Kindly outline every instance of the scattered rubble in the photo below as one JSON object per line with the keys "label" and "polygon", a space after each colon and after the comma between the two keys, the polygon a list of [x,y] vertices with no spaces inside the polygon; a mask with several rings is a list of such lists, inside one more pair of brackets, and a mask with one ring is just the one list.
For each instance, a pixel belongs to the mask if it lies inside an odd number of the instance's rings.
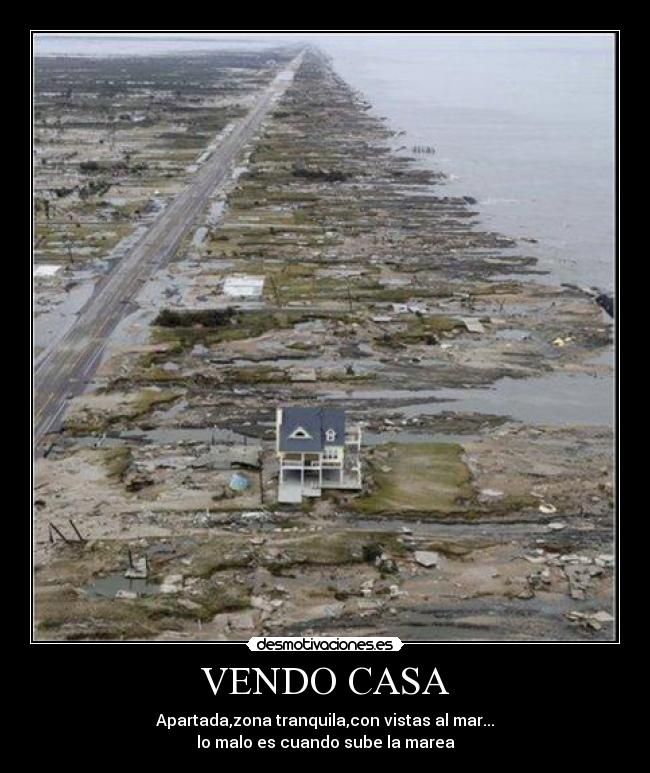
{"label": "scattered rubble", "polygon": [[[324,59],[311,50],[225,191],[220,191],[170,263],[142,289],[136,309],[110,340],[103,362],[83,396],[70,401],[62,434],[36,468],[36,601],[38,636],[47,639],[236,639],[262,632],[400,632],[401,638],[586,640],[611,634],[613,477],[610,428],[510,417],[512,384],[534,383],[541,392],[552,377],[601,376],[605,367],[590,361],[611,343],[611,326],[603,322],[600,308],[576,288],[528,281],[541,269],[514,241],[476,225],[475,199],[447,194],[444,175],[390,152],[393,130],[373,116]],[[291,51],[279,50],[273,67],[258,53],[216,53],[205,58],[143,60],[141,75],[134,77],[130,63],[69,60],[37,65],[35,118],[36,172],[36,314],[44,332],[72,316],[96,283],[200,165]],[[276,405],[333,401],[364,426],[365,490],[359,495],[333,495],[300,507],[278,508],[274,452]],[[144,559],[148,594],[125,587],[101,598],[74,591],[113,574],[125,578],[127,546]],[[88,541],[82,545],[50,544],[46,529],[53,516],[76,519]],[[171,73],[179,89],[165,88]]]}
{"label": "scattered rubble", "polygon": [[438,553],[431,551],[416,551],[414,554],[415,561],[419,564],[427,568],[436,567],[439,561],[439,557]]}

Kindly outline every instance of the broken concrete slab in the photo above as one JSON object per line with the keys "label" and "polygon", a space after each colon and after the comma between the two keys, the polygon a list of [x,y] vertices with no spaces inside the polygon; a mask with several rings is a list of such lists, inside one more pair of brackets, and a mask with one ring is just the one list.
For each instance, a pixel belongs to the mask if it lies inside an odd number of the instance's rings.
{"label": "broken concrete slab", "polygon": [[565,571],[569,584],[569,593],[571,597],[577,600],[582,600],[586,598],[586,593],[592,584],[591,580],[592,576],[589,568],[581,565],[572,564],[565,567]]}
{"label": "broken concrete slab", "polygon": [[255,618],[253,612],[242,612],[238,613],[233,613],[228,615],[226,619],[228,627],[235,630],[253,630],[255,627]]}
{"label": "broken concrete slab", "polygon": [[419,564],[427,568],[429,568],[437,566],[439,562],[439,554],[434,551],[416,551],[414,555],[415,561]]}
{"label": "broken concrete slab", "polygon": [[223,286],[223,293],[228,296],[239,298],[256,298],[262,296],[265,278],[264,276],[239,275],[227,277],[224,281]]}
{"label": "broken concrete slab", "polygon": [[468,318],[465,317],[461,318],[461,321],[465,326],[468,331],[474,333],[485,333],[485,329],[483,325],[479,319],[475,318]]}
{"label": "broken concrete slab", "polygon": [[162,594],[173,594],[178,593],[182,590],[183,582],[183,575],[179,574],[171,574],[164,577],[163,581],[159,589]]}
{"label": "broken concrete slab", "polygon": [[131,591],[123,589],[121,589],[116,592],[115,597],[116,599],[120,599],[131,600],[135,599],[139,596],[135,591]]}
{"label": "broken concrete slab", "polygon": [[290,380],[293,382],[317,382],[317,376],[316,369],[312,368],[294,368],[289,371]]}
{"label": "broken concrete slab", "polygon": [[40,264],[35,266],[34,265],[33,274],[34,277],[50,277],[55,276],[60,269],[61,269],[61,265]]}

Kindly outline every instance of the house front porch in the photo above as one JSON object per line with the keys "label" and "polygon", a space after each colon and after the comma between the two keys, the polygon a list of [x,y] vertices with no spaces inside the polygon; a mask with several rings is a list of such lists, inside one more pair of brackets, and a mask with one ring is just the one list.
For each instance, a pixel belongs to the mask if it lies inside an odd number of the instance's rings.
{"label": "house front porch", "polygon": [[321,477],[318,470],[301,470],[284,468],[278,484],[278,503],[297,504],[301,503],[303,497],[320,497],[323,489],[361,490],[362,486],[360,472],[336,469],[332,470],[323,469]]}
{"label": "house front porch", "polygon": [[289,469],[284,468],[278,484],[278,503],[301,503],[303,497],[319,497],[321,494],[321,488],[319,484],[319,476],[317,471]]}

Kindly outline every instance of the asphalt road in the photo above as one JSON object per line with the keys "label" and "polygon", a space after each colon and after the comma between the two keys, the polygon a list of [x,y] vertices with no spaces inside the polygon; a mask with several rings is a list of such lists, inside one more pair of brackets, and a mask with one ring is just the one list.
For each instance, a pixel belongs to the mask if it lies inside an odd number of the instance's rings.
{"label": "asphalt road", "polygon": [[158,217],[144,236],[101,282],[69,331],[53,348],[40,357],[34,368],[33,408],[34,412],[33,441],[37,452],[47,434],[58,430],[69,397],[81,393],[98,365],[108,338],[122,318],[141,287],[156,270],[172,259],[183,238],[205,206],[209,196],[229,178],[233,164],[246,144],[253,136],[276,99],[284,92],[291,80],[288,75],[300,66],[302,53],[262,92],[248,114],[237,123],[232,131],[200,169],[188,185]]}

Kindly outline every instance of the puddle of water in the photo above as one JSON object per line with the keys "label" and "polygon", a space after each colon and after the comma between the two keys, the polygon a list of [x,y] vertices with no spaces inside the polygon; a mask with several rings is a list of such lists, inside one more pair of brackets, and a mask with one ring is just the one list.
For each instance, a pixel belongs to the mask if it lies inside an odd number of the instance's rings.
{"label": "puddle of water", "polygon": [[[549,603],[537,597],[523,602],[512,600],[507,604],[483,601],[479,599],[472,600],[472,609],[460,614],[454,610],[446,610],[444,604],[439,608],[413,609],[402,612],[397,620],[391,622],[391,635],[397,635],[405,641],[430,640],[498,640],[514,638],[508,631],[522,629],[522,621],[534,615],[537,623],[543,625],[545,632],[545,638],[553,640],[558,636],[569,638],[581,638],[578,630],[567,631],[562,613],[573,608],[576,604],[568,597],[558,598]],[[483,622],[480,626],[465,625],[465,617],[479,615],[485,620],[492,619],[493,623]],[[514,637],[523,640],[536,637],[522,635]]]}
{"label": "puddle of water", "polygon": [[64,300],[52,308],[42,313],[38,313],[38,304],[36,304],[37,314],[33,322],[33,333],[34,347],[39,353],[35,361],[35,366],[65,336],[75,322],[79,313],[91,300],[98,280],[112,269],[113,265],[129,251],[148,231],[148,225],[141,225],[119,241],[103,259],[95,264],[91,270],[75,271],[74,278],[78,283],[68,291],[61,290]]}
{"label": "puddle of water", "polygon": [[223,212],[225,207],[225,201],[221,200],[216,200],[210,204],[207,220],[209,225],[214,225],[218,223],[221,218]]}
{"label": "puddle of water", "polygon": [[615,353],[612,345],[601,352],[600,354],[593,358],[588,360],[588,364],[605,365],[611,366],[613,368],[615,364]]}
{"label": "puddle of water", "polygon": [[203,242],[207,234],[208,230],[207,228],[202,226],[197,229],[192,239],[193,246],[199,247]]}
{"label": "puddle of water", "polygon": [[148,556],[157,555],[174,554],[176,551],[172,545],[168,543],[159,542],[151,545],[145,551]]}
{"label": "puddle of water", "polygon": [[119,572],[98,579],[86,589],[90,597],[99,598],[115,598],[116,593],[121,590],[137,593],[138,596],[147,595],[156,595],[159,591],[159,586],[150,582],[146,579],[129,579],[124,577],[123,573]]}
{"label": "puddle of water", "polygon": [[[459,412],[474,412],[508,416],[526,423],[608,425],[613,424],[613,378],[606,376],[596,376],[585,374],[573,374],[556,373],[534,379],[521,379],[503,378],[492,387],[481,389],[441,389],[438,393],[438,398],[454,401],[453,410]],[[406,417],[437,413],[448,407],[435,403],[405,406],[403,412]]]}
{"label": "puddle of water", "polygon": [[271,353],[265,358],[261,357],[254,359],[239,358],[232,360],[232,364],[238,367],[249,367],[253,369],[258,365],[300,370],[309,368],[313,368],[321,371],[321,375],[326,372],[340,372],[349,367],[353,369],[355,374],[360,375],[372,372],[381,368],[380,364],[361,360],[344,358],[327,360],[322,358],[311,358],[298,355],[294,357],[277,357]]}
{"label": "puddle of water", "polygon": [[523,422],[557,425],[585,424],[610,426],[613,422],[614,405],[613,374],[602,375],[555,373],[537,378],[523,379],[502,378],[491,387],[466,389],[458,388],[444,388],[437,390],[352,390],[348,392],[330,392],[323,399],[346,400],[409,400],[431,398],[427,401],[403,406],[402,411],[405,417],[436,414],[444,410],[452,410],[456,412],[491,414],[510,417]]}
{"label": "puddle of water", "polygon": [[119,438],[123,440],[133,439],[163,445],[172,445],[180,443],[204,443],[208,445],[212,442],[222,443],[245,444],[249,439],[245,436],[227,429],[213,428],[158,428],[149,431],[135,430],[125,431],[119,434]]}
{"label": "puddle of water", "polygon": [[522,341],[532,337],[530,331],[523,329],[518,329],[513,328],[496,331],[496,338],[502,340]]}
{"label": "puddle of water", "polygon": [[[400,401],[399,400],[411,401],[423,398],[439,398],[441,390],[426,389],[418,390],[396,389],[385,389],[373,390],[351,389],[346,391],[338,390],[324,393],[320,399],[327,400],[373,400],[377,401],[390,400]],[[441,397],[440,402],[443,401]]]}
{"label": "puddle of water", "polygon": [[[535,523],[481,523],[445,523],[441,521],[430,522],[423,520],[403,519],[392,515],[381,520],[381,527],[383,531],[398,533],[401,537],[410,532],[417,531],[418,537],[425,537],[446,538],[456,540],[462,540],[470,537],[475,538],[486,537],[492,539],[498,538],[501,542],[528,537],[539,534],[539,525]],[[376,530],[378,521],[376,517],[367,519],[354,519],[355,528],[371,531]]]}
{"label": "puddle of water", "polygon": [[65,293],[65,299],[50,310],[36,316],[33,322],[33,331],[34,347],[48,352],[67,332],[76,320],[79,312],[88,301],[92,295],[95,285],[94,281],[85,281],[80,283]]}
{"label": "puddle of water", "polygon": [[122,447],[124,445],[123,441],[118,438],[108,437],[109,436],[100,437],[89,435],[87,436],[75,436],[73,442],[74,446],[87,447],[110,448]]}
{"label": "puddle of water", "polygon": [[391,432],[374,432],[364,431],[363,436],[363,445],[371,447],[388,443],[407,444],[434,443],[457,443],[461,444],[477,437],[476,434],[457,435],[455,434],[433,433]]}

